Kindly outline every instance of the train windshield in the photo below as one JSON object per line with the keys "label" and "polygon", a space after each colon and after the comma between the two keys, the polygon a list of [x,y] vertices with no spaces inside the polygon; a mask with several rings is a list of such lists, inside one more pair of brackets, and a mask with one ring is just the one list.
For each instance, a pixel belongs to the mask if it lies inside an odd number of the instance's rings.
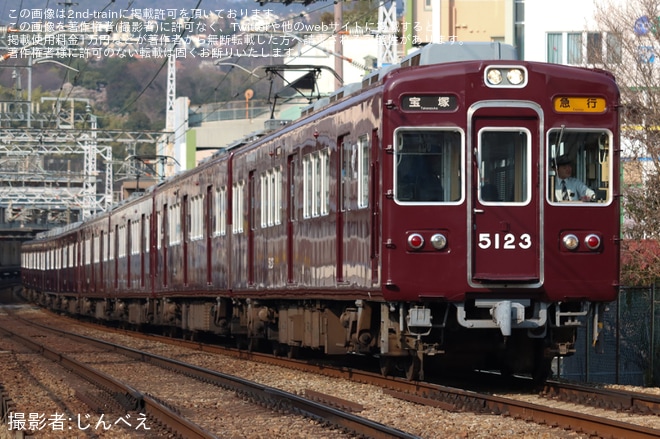
{"label": "train windshield", "polygon": [[550,130],[548,134],[548,188],[547,195],[550,202],[565,205],[588,203],[605,203],[611,199],[610,178],[611,174],[610,153],[612,134],[605,130],[592,130],[562,128]]}
{"label": "train windshield", "polygon": [[395,198],[398,202],[407,203],[425,203],[456,202],[462,198],[461,167],[462,136],[460,131],[454,130],[424,129],[426,130],[401,128],[397,130],[395,148]]}

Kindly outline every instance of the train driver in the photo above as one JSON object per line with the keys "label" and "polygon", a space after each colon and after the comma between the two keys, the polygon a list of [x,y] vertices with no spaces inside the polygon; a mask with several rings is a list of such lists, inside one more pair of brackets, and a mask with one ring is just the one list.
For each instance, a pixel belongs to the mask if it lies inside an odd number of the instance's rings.
{"label": "train driver", "polygon": [[554,166],[556,170],[555,187],[555,195],[557,201],[591,201],[595,199],[595,192],[580,180],[572,176],[572,163],[570,158],[566,155],[561,155],[555,159]]}

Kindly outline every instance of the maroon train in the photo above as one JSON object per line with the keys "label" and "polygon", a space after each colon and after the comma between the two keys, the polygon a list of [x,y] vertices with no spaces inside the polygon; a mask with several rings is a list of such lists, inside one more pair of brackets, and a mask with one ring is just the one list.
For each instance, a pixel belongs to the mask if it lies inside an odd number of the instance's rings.
{"label": "maroon train", "polygon": [[[223,149],[205,162],[90,220],[41,234],[22,248],[22,273],[25,290],[31,299],[52,308],[100,319],[140,325],[157,325],[188,334],[207,332],[236,337],[252,346],[269,343],[273,351],[295,355],[303,348],[319,350],[329,355],[353,353],[379,357],[383,374],[400,368],[410,380],[423,377],[424,366],[487,368],[545,378],[552,357],[574,353],[577,326],[590,324],[597,328],[603,304],[614,299],[619,285],[619,93],[613,77],[606,72],[545,63],[516,61],[509,45],[473,44],[428,46],[390,69],[366,77],[362,84],[340,90],[325,102],[303,111],[303,117],[257,138]],[[590,188],[589,197],[565,201],[556,179],[556,157],[571,163],[572,174]]]}

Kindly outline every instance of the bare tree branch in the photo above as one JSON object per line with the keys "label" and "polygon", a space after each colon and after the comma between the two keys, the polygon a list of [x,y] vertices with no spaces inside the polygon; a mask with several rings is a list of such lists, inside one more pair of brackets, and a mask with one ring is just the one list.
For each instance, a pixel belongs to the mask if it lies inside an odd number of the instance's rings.
{"label": "bare tree branch", "polygon": [[648,284],[660,279],[660,258],[655,252],[659,250],[657,243],[660,238],[660,15],[660,0],[631,0],[624,2],[610,0],[597,8],[596,23],[605,43],[602,67],[615,75],[621,91],[622,115],[622,151],[624,180],[622,188],[624,216],[623,230],[625,239],[642,242],[641,247],[625,241],[622,247],[622,282],[631,285]]}

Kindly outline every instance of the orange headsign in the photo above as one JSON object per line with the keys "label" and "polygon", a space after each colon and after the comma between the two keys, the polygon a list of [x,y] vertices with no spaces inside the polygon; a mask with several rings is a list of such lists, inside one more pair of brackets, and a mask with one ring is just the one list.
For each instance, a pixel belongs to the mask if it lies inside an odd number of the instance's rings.
{"label": "orange headsign", "polygon": [[606,101],[604,98],[594,97],[581,97],[562,96],[554,98],[554,108],[556,112],[571,113],[603,113],[606,109]]}

